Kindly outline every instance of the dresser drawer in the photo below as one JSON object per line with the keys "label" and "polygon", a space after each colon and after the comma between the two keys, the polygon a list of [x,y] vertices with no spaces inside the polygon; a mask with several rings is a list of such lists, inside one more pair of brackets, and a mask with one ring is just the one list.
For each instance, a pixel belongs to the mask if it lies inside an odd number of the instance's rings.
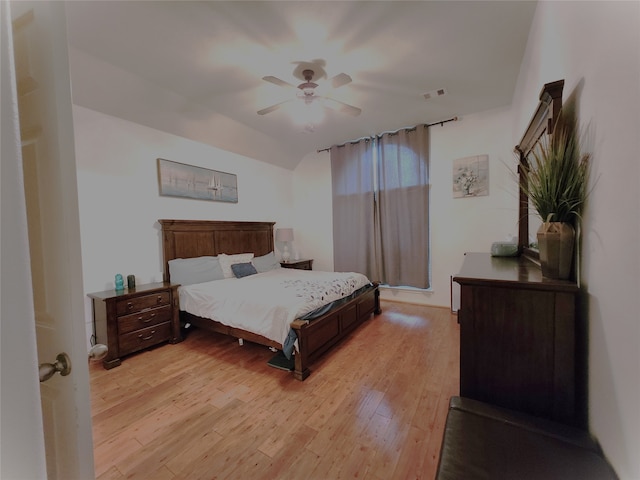
{"label": "dresser drawer", "polygon": [[169,291],[164,291],[153,294],[138,296],[134,298],[119,300],[117,303],[116,309],[117,315],[125,315],[129,313],[137,312],[145,309],[170,304],[171,295]]}
{"label": "dresser drawer", "polygon": [[171,320],[172,313],[172,309],[170,305],[166,305],[166,306],[144,310],[133,314],[118,317],[118,332],[120,335],[144,328],[151,327]]}
{"label": "dresser drawer", "polygon": [[132,352],[149,347],[162,342],[170,340],[171,334],[171,326],[170,322],[164,323],[126,334],[120,336],[119,340],[120,354],[125,355]]}

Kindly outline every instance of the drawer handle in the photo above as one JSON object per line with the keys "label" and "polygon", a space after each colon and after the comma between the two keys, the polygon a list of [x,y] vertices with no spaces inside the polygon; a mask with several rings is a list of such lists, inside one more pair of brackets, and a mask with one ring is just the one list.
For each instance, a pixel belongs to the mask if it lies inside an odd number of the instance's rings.
{"label": "drawer handle", "polygon": [[138,338],[144,341],[152,339],[155,333],[155,330],[152,330],[150,333],[150,335],[146,337],[143,337],[142,334],[138,335]]}
{"label": "drawer handle", "polygon": [[148,323],[152,321],[156,314],[154,313],[153,313],[148,317],[150,318],[145,319],[142,316],[138,318],[139,321],[143,323]]}
{"label": "drawer handle", "polygon": [[134,306],[132,302],[128,302],[127,304],[127,308],[130,309],[132,309]]}
{"label": "drawer handle", "polygon": [[158,295],[157,298],[157,303],[161,303],[162,301],[162,297],[163,299],[162,295]]}

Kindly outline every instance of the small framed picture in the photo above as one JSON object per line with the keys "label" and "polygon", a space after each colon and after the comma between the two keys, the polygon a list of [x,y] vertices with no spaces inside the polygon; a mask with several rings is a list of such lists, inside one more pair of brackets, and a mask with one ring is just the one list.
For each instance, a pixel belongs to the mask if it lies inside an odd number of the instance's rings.
{"label": "small framed picture", "polygon": [[460,198],[480,196],[485,196],[489,194],[489,164],[488,155],[478,155],[457,159],[453,161],[453,198]]}

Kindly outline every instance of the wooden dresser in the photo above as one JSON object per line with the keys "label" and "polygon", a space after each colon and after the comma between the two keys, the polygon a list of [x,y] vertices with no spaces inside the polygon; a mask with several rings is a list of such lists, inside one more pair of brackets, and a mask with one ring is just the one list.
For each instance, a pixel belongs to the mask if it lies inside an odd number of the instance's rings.
{"label": "wooden dresser", "polygon": [[108,369],[121,365],[121,357],[163,342],[177,343],[181,340],[179,320],[177,287],[180,285],[167,283],[154,283],[138,286],[134,289],[125,289],[121,291],[111,290],[87,294],[92,300],[96,339],[97,343],[108,345],[108,353],[103,362],[104,368]]}
{"label": "wooden dresser", "polygon": [[581,425],[584,399],[577,385],[578,347],[577,322],[576,313],[579,289],[575,282],[543,279],[539,265],[524,257],[493,257],[488,253],[466,253],[461,272],[452,279],[461,285],[460,308],[458,312],[460,327],[460,395],[515,410],[577,426]]}

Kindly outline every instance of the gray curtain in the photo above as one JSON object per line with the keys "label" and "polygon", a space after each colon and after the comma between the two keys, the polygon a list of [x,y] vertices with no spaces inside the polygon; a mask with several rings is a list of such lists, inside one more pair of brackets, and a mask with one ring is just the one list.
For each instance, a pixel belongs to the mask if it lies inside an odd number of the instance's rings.
{"label": "gray curtain", "polygon": [[380,135],[377,147],[378,185],[378,197],[376,212],[381,237],[377,261],[381,272],[381,277],[386,284],[393,286],[410,286],[420,288],[429,288],[429,133],[427,126],[421,125],[413,129],[401,130],[396,133]]}
{"label": "gray curtain", "polygon": [[373,141],[363,140],[355,143],[349,143],[342,146],[334,146],[330,148],[333,196],[333,219],[334,265],[335,271],[353,271],[362,273],[372,280],[380,279],[378,273],[375,269],[375,249],[372,240],[374,236],[374,186]]}
{"label": "gray curtain", "polygon": [[421,125],[413,129],[402,130],[396,133],[382,135],[374,140],[365,140],[331,148],[333,198],[334,262],[336,271],[355,271],[363,273],[372,280],[393,286],[429,287],[429,146],[428,127]]}

